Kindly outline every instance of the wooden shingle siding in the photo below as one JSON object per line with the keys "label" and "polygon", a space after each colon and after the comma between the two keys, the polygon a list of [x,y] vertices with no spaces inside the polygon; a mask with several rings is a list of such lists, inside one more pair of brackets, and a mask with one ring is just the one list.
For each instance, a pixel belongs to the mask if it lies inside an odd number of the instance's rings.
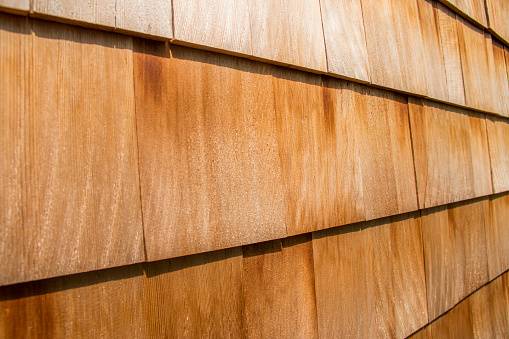
{"label": "wooden shingle siding", "polygon": [[24,14],[28,12],[30,8],[30,0],[0,0],[0,11],[5,11],[14,13],[19,14]]}
{"label": "wooden shingle siding", "polygon": [[32,10],[35,15],[50,16],[59,18],[65,21],[75,21],[82,22],[86,24],[91,24],[98,25],[112,29],[115,27],[115,14],[116,0],[91,0],[85,1],[63,0],[32,0]]}
{"label": "wooden shingle siding", "polygon": [[497,105],[495,112],[505,117],[509,117],[509,85],[508,72],[506,62],[506,56],[509,57],[509,53],[506,54],[504,50],[504,46],[493,39],[487,39],[488,46],[492,47],[494,67],[490,67],[490,71],[494,71],[490,74],[490,78],[493,82],[492,87],[494,92],[493,99]]}
{"label": "wooden shingle siding", "polygon": [[486,8],[488,19],[489,24],[489,28],[505,41],[507,45],[509,42],[509,3],[505,0],[486,0]]}
{"label": "wooden shingle siding", "polygon": [[141,34],[165,38],[173,38],[173,29],[172,0],[116,0],[115,15],[115,28]]}
{"label": "wooden shingle siding", "polygon": [[492,280],[505,271],[509,270],[509,193],[505,193],[490,197],[490,201],[489,220],[486,220],[487,243],[489,276],[490,280]]}
{"label": "wooden shingle siding", "polygon": [[509,191],[509,121],[508,119],[492,116],[488,116],[486,120],[491,167],[493,186],[493,193],[497,193]]}
{"label": "wooden shingle siding", "polygon": [[439,0],[445,5],[452,8],[456,11],[467,17],[471,20],[475,21],[482,26],[487,27],[487,22],[485,4],[485,0]]}

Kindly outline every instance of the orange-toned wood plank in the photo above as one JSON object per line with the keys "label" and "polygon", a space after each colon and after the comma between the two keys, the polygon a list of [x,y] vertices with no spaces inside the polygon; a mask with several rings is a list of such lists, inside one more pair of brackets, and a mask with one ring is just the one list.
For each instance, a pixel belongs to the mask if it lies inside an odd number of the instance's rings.
{"label": "orange-toned wood plank", "polygon": [[85,1],[63,0],[32,0],[32,6],[31,10],[37,15],[46,15],[60,18],[67,21],[78,21],[90,24],[92,24],[111,27],[112,30],[115,26],[115,18],[116,0],[93,0]]}
{"label": "orange-toned wood plank", "polygon": [[143,272],[141,264],[92,272],[9,286],[0,287],[0,338],[96,338],[105,337],[112,338],[145,337],[145,321],[143,311]]}
{"label": "orange-toned wood plank", "polygon": [[336,228],[313,233],[313,249],[319,337],[378,337],[382,336],[401,337],[409,335],[427,323],[426,300],[423,256],[420,221],[417,214],[407,214],[402,216],[386,218],[375,221]]}
{"label": "orange-toned wood plank", "polygon": [[442,104],[410,97],[409,102],[410,119],[419,203],[419,208],[426,208],[492,194],[491,181],[491,170],[489,164],[489,158],[484,114],[474,112]]}
{"label": "orange-toned wood plank", "polygon": [[494,193],[504,192],[509,190],[509,119],[501,118],[489,115],[488,115],[486,120],[491,166]]}
{"label": "orange-toned wood plank", "polygon": [[490,197],[490,213],[489,218],[486,222],[486,232],[488,256],[488,261],[489,275],[490,281],[502,273],[509,269],[509,193],[502,193],[502,194]]}
{"label": "orange-toned wood plank", "polygon": [[470,299],[466,299],[459,304],[450,311],[430,325],[432,338],[462,338],[467,339],[476,337],[474,335],[471,300]]}
{"label": "orange-toned wood plank", "polygon": [[486,9],[488,18],[489,26],[499,36],[504,39],[506,43],[509,43],[509,20],[508,22],[509,14],[509,3],[504,0],[486,0]]}
{"label": "orange-toned wood plank", "polygon": [[327,68],[328,72],[351,78],[359,79],[363,81],[370,82],[370,77],[369,66],[361,4],[360,0],[320,0],[322,18],[327,57]]}
{"label": "orange-toned wood plank", "polygon": [[275,96],[279,144],[286,205],[286,222],[289,234],[298,234],[360,221],[365,218],[360,165],[359,141],[355,133],[358,115],[363,113],[364,102],[363,89],[360,85],[332,79],[322,88],[322,77],[292,70],[281,70],[275,80],[276,92]]}
{"label": "orange-toned wood plank", "polygon": [[429,319],[431,321],[450,309],[461,300],[480,287],[488,281],[488,264],[485,223],[489,206],[488,198],[459,203],[452,205],[447,205],[422,211],[422,229],[424,249],[424,259],[426,271],[426,282]]}
{"label": "orange-toned wood plank", "polygon": [[508,71],[506,65],[504,46],[495,40],[493,40],[489,34],[485,33],[488,50],[488,54],[492,53],[493,57],[490,56],[488,60],[492,60],[495,64],[491,65],[490,63],[490,79],[492,82],[491,86],[494,92],[493,95],[493,100],[495,100],[495,112],[505,117],[509,117],[509,86]]}
{"label": "orange-toned wood plank", "polygon": [[115,3],[115,24],[116,28],[133,32],[166,38],[173,38],[172,7],[172,1],[164,0],[117,0]]}
{"label": "orange-toned wood plank", "polygon": [[419,15],[419,19],[421,26],[423,41],[423,47],[426,79],[428,96],[435,99],[446,101],[448,100],[446,71],[444,57],[440,40],[437,22],[438,20],[437,5],[435,0],[417,0]]}
{"label": "orange-toned wood plank", "polygon": [[465,93],[462,68],[459,47],[457,23],[456,14],[440,3],[437,3],[437,7],[436,14],[438,31],[446,72],[446,77],[448,102],[449,102],[461,105],[465,105]]}
{"label": "orange-toned wood plank", "polygon": [[172,46],[171,53],[163,43],[140,41],[135,58],[136,108],[140,158],[141,187],[147,256],[150,261],[285,237],[284,207],[274,105],[274,87],[269,66],[238,58],[176,46]]}
{"label": "orange-toned wood plank", "polygon": [[421,95],[428,95],[427,90],[425,64],[422,35],[417,5],[417,1],[399,0],[361,0],[371,75],[371,79],[374,84]]}
{"label": "orange-toned wood plank", "polygon": [[244,283],[243,288],[244,296],[246,337],[251,338],[285,337],[300,338],[318,338],[315,295],[311,234],[299,236],[246,246],[243,250],[244,258]]}
{"label": "orange-toned wood plank", "polygon": [[243,338],[243,328],[242,249],[238,247],[231,249],[211,252],[151,263],[144,264],[146,276],[143,283],[144,289],[144,300],[145,320],[147,324],[147,337],[172,338]]}
{"label": "orange-toned wood plank", "polygon": [[484,0],[439,0],[444,4],[449,7],[453,9],[457,12],[467,16],[483,26],[487,28],[487,22],[485,4]]}

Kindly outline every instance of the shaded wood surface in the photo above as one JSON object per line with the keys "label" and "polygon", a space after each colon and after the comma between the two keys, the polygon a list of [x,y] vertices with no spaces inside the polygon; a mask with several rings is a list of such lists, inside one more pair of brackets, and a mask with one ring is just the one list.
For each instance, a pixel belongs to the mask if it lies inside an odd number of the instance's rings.
{"label": "shaded wood surface", "polygon": [[321,10],[327,57],[327,72],[368,82],[370,82],[370,74],[363,19],[361,4],[360,0],[320,0]]}
{"label": "shaded wood surface", "polygon": [[164,43],[146,42],[137,43],[135,58],[136,105],[140,161],[140,175],[147,256],[150,261],[285,237],[286,233],[280,163],[278,152],[276,124],[274,108],[274,89],[269,66],[237,58],[175,46],[169,51]]}
{"label": "shaded wood surface", "polygon": [[489,199],[478,199],[478,200],[443,206],[422,211],[422,233],[424,249],[424,258],[426,273],[426,283],[429,318],[430,322],[450,309],[461,300],[480,287],[488,281],[488,264],[485,223],[489,207]]}
{"label": "shaded wood surface", "polygon": [[484,114],[474,112],[442,104],[410,97],[409,102],[410,120],[419,204],[419,208],[426,208],[492,194],[491,179],[491,172],[486,133],[486,124]]}
{"label": "shaded wood surface", "polygon": [[172,1],[164,0],[116,0],[115,5],[115,28],[155,36],[167,38],[173,38],[172,7]]}
{"label": "shaded wood surface", "polygon": [[246,246],[243,250],[244,256],[244,283],[243,287],[244,295],[246,334],[247,338],[266,338],[270,337],[287,338],[318,338],[314,281],[313,260],[311,234],[294,237]]}
{"label": "shaded wood surface", "polygon": [[506,119],[493,116],[488,116],[486,120],[491,166],[493,185],[493,192],[496,193],[504,192],[509,190],[509,121]]}
{"label": "shaded wood surface", "polygon": [[416,213],[346,226],[313,233],[313,249],[319,336],[324,337],[403,337],[409,335],[427,323],[425,281],[420,222]]}
{"label": "shaded wood surface", "polygon": [[488,18],[489,26],[497,35],[504,39],[506,43],[509,43],[509,3],[504,0],[486,0],[486,9]]}
{"label": "shaded wood surface", "polygon": [[424,53],[417,1],[397,0],[361,0],[366,36],[367,50],[369,56],[371,79],[374,84],[420,95],[427,95],[426,75]]}
{"label": "shaded wood surface", "polygon": [[63,0],[32,0],[32,10],[35,14],[59,17],[66,20],[77,21],[104,26],[115,27],[115,18],[116,0],[91,0],[85,1]]}
{"label": "shaded wood surface", "polygon": [[477,22],[483,26],[487,28],[487,21],[486,14],[485,1],[481,0],[438,0],[446,5],[467,16],[471,19]]}
{"label": "shaded wood surface", "polygon": [[505,53],[503,45],[490,37],[487,41],[488,47],[492,46],[493,59],[489,58],[489,60],[493,60],[494,64],[490,69],[490,78],[492,82],[492,87],[494,92],[493,97],[495,104],[496,113],[509,118],[509,85],[508,72],[506,64],[506,57],[509,57],[509,53]]}
{"label": "shaded wood surface", "polygon": [[474,338],[472,312],[471,300],[467,298],[431,325],[431,330],[432,338],[461,338],[465,339]]}
{"label": "shaded wood surface", "polygon": [[22,12],[24,13],[29,11],[30,7],[30,0],[0,0],[0,7],[3,7],[4,10],[11,11],[16,12],[14,13]]}
{"label": "shaded wood surface", "polygon": [[492,280],[505,271],[509,269],[509,193],[505,193],[490,197],[490,213],[489,218],[486,222],[486,236],[488,255],[489,278]]}

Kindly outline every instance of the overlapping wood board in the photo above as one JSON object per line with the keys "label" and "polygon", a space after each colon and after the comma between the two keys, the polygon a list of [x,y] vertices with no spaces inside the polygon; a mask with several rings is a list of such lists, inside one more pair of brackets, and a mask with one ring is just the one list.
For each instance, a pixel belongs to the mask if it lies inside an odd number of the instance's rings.
{"label": "overlapping wood board", "polygon": [[30,9],[30,0],[0,0],[0,11],[6,11],[16,13],[27,13]]}
{"label": "overlapping wood board", "polygon": [[473,20],[485,27],[487,27],[487,22],[485,4],[484,0],[439,0],[444,4],[449,7],[453,8],[457,11],[461,12],[462,14],[467,16],[471,20]]}
{"label": "overlapping wood board", "polygon": [[486,133],[485,118],[483,114],[425,100],[409,97],[409,110],[419,203],[421,209],[492,194],[490,161]]}
{"label": "overlapping wood board", "polygon": [[115,28],[164,38],[173,38],[173,24],[172,1],[166,0],[116,0],[115,5]]}
{"label": "overlapping wood board", "polygon": [[493,192],[496,193],[504,192],[509,190],[509,119],[501,118],[489,115],[486,120],[489,148],[493,186]]}
{"label": "overlapping wood board", "polygon": [[503,193],[501,194],[490,197],[490,201],[489,220],[486,221],[488,258],[489,278],[492,280],[502,273],[509,269],[509,193]]}
{"label": "overlapping wood board", "polygon": [[[492,50],[493,58],[489,57],[488,61],[492,60],[495,64],[490,66],[490,80],[492,81],[493,97],[495,104],[495,113],[496,113],[505,117],[509,117],[509,82],[506,61],[506,57],[509,57],[504,50],[504,46],[490,37],[486,39],[489,54]],[[485,36],[489,35],[487,32]]]}
{"label": "overlapping wood board", "polygon": [[137,125],[140,159],[140,176],[147,257],[150,261],[285,237],[284,207],[274,105],[274,90],[270,66],[238,58],[176,46],[172,46],[171,56],[166,44],[146,41],[137,45],[134,59],[136,96]]}
{"label": "overlapping wood board", "polygon": [[422,211],[421,221],[422,225],[422,236],[424,248],[424,258],[426,273],[426,284],[429,319],[431,322],[488,281],[488,259],[486,241],[486,229],[485,224],[489,211],[489,201],[486,197],[477,200],[442,206]]}
{"label": "overlapping wood board", "polygon": [[488,19],[489,24],[489,28],[493,31],[507,43],[509,43],[509,3],[505,0],[486,0],[486,8]]}
{"label": "overlapping wood board", "polygon": [[32,11],[36,14],[57,17],[69,21],[76,21],[109,27],[112,29],[115,27],[116,4],[116,0],[93,0],[85,1],[63,0],[32,0]]}
{"label": "overlapping wood board", "polygon": [[426,297],[420,220],[417,213],[410,214],[320,231],[313,233],[313,249],[319,337],[378,337],[382,336],[406,337],[427,323]]}

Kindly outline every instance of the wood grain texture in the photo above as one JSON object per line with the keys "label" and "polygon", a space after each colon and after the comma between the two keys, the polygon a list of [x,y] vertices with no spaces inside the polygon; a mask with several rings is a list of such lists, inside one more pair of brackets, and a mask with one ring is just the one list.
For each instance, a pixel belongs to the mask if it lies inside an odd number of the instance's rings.
{"label": "wood grain texture", "polygon": [[474,338],[472,312],[471,299],[466,299],[459,304],[431,325],[431,330],[432,338],[458,338],[467,339]]}
{"label": "wood grain texture", "polygon": [[486,232],[488,256],[489,279],[492,280],[504,272],[509,269],[509,193],[505,193],[490,197],[490,213],[489,218],[486,222]]}
{"label": "wood grain texture", "polygon": [[427,88],[428,97],[444,101],[448,101],[447,86],[447,81],[445,63],[439,36],[438,25],[438,20],[437,5],[435,0],[417,0],[423,43],[423,47]]}
{"label": "wood grain texture", "polygon": [[442,3],[460,13],[464,16],[466,16],[480,24],[485,27],[487,27],[487,21],[486,14],[485,1],[481,0],[440,0]]}
{"label": "wood grain texture", "polygon": [[6,11],[10,12],[23,14],[27,13],[30,9],[30,0],[0,0],[0,11]]}
{"label": "wood grain texture", "polygon": [[274,105],[274,85],[269,73],[270,67],[243,59],[176,46],[172,46],[171,53],[163,43],[140,41],[136,48],[135,64],[136,108],[140,158],[140,175],[147,256],[150,261],[285,237],[284,207]]}
{"label": "wood grain texture", "polygon": [[145,303],[144,308],[147,325],[147,337],[154,338],[243,338],[243,313],[242,284],[243,266],[242,249],[238,247],[231,249],[205,253],[152,263],[144,264],[146,278],[143,283]]}
{"label": "wood grain texture", "polygon": [[413,211],[417,210],[417,199],[410,132],[409,127],[408,107],[406,97],[390,92],[366,87],[365,107],[363,111],[357,112],[359,123],[355,128],[357,134],[357,139],[361,144],[361,165],[363,192],[366,220]]}
{"label": "wood grain texture", "polygon": [[426,74],[422,35],[417,5],[417,1],[399,0],[361,0],[366,36],[367,49],[370,65],[371,79],[374,84],[420,95],[427,95]]}
{"label": "wood grain texture", "polygon": [[361,4],[360,0],[320,0],[322,18],[327,58],[327,72],[368,82],[371,80],[370,74],[364,27]]}
{"label": "wood grain texture", "polygon": [[492,30],[507,43],[509,43],[509,3],[504,0],[486,0],[486,10],[489,24],[489,28]]}
{"label": "wood grain texture", "polygon": [[119,29],[165,38],[173,38],[172,7],[172,1],[168,0],[116,0],[115,15],[115,27]]}
{"label": "wood grain texture", "polygon": [[410,120],[419,204],[420,209],[492,194],[490,162],[487,143],[485,119],[484,114],[474,112],[442,104],[410,97],[409,102]]}
{"label": "wood grain texture", "polygon": [[465,91],[466,106],[490,112],[497,112],[497,99],[494,95],[495,90],[492,83],[494,69],[490,69],[490,65],[494,67],[493,53],[488,53],[488,47],[486,42],[486,38],[482,30],[468,22],[459,16],[457,23],[458,29],[458,37]]}
{"label": "wood grain texture", "polygon": [[251,26],[253,55],[263,58],[314,70],[327,71],[325,46],[319,1],[281,0],[249,0],[249,7]]}
{"label": "wood grain texture", "polygon": [[249,0],[225,0],[219,1],[197,0],[173,0],[174,22],[174,37],[178,40],[196,44],[249,55],[253,52],[251,46],[251,16],[249,10]]}
{"label": "wood grain texture", "polygon": [[91,24],[106,26],[113,28],[115,27],[115,14],[116,0],[88,0],[84,1],[64,0],[32,0],[32,11],[37,15],[57,17],[67,21],[78,21]]}
{"label": "wood grain texture", "polygon": [[139,264],[124,267],[92,272],[9,286],[0,287],[0,337],[7,338],[124,338],[130,337],[143,338],[145,334],[145,321],[143,313],[143,269]]}
{"label": "wood grain texture", "polygon": [[488,53],[492,53],[493,57],[489,56],[488,60],[494,62],[494,65],[490,65],[490,80],[492,81],[493,97],[495,108],[495,113],[509,118],[509,85],[508,72],[506,64],[506,57],[509,57],[509,53],[505,53],[503,45],[491,38],[488,33],[484,33],[487,37],[486,41],[488,46]]}
{"label": "wood grain texture", "polygon": [[406,337],[427,323],[426,300],[421,232],[420,222],[416,213],[336,228],[313,233],[313,250],[319,336],[324,338],[335,337]]}
{"label": "wood grain texture", "polygon": [[359,143],[353,126],[358,126],[357,116],[363,112],[362,86],[332,79],[322,88],[322,77],[292,70],[281,70],[275,80],[276,111],[283,183],[285,191],[286,221],[288,234],[297,234],[346,224],[364,220],[365,216],[360,165]]}
{"label": "wood grain texture", "polygon": [[285,338],[318,338],[315,295],[311,233],[306,235],[294,237],[246,246],[243,250],[244,258],[244,283],[243,287],[244,295],[246,338],[266,338],[270,337]]}
{"label": "wood grain texture", "polygon": [[450,309],[461,300],[480,287],[488,281],[488,264],[485,223],[489,205],[488,199],[477,199],[477,200],[442,206],[422,211],[422,233],[424,248],[424,259],[426,271],[426,282],[429,319],[431,321]]}
{"label": "wood grain texture", "polygon": [[446,73],[446,78],[448,102],[449,102],[461,105],[465,105],[465,93],[462,68],[459,47],[458,32],[456,14],[440,3],[437,3],[437,8],[436,12],[437,16],[437,26]]}
{"label": "wood grain texture", "polygon": [[509,120],[507,119],[488,115],[486,120],[489,148],[493,186],[493,192],[496,193],[504,192],[509,190]]}

